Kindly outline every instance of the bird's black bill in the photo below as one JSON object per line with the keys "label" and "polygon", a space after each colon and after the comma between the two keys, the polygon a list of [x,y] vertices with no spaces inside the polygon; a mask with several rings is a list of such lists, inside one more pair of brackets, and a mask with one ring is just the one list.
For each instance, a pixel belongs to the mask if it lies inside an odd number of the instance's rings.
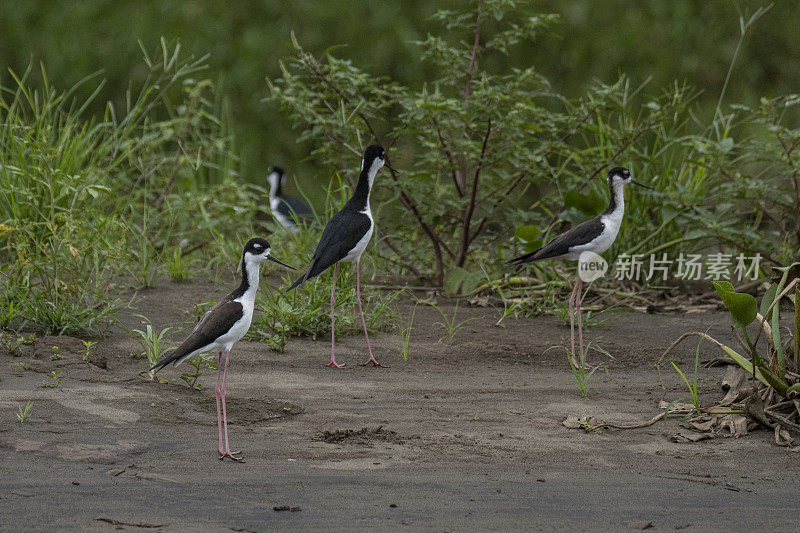
{"label": "bird's black bill", "polygon": [[388,163],[384,163],[384,167],[385,166],[392,172],[397,172],[395,168],[394,168],[390,165]]}
{"label": "bird's black bill", "polygon": [[631,180],[631,183],[635,184],[642,187],[647,188],[645,189],[655,190],[654,188],[643,184],[634,180]]}
{"label": "bird's black bill", "polygon": [[267,259],[277,263],[287,268],[294,270],[296,270],[296,268],[290,266],[273,257],[271,255],[267,257]]}

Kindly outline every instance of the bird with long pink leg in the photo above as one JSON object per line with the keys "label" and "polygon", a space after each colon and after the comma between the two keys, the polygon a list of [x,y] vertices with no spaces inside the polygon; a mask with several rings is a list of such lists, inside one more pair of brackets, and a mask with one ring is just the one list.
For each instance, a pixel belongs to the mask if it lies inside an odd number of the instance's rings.
{"label": "bird with long pink leg", "polygon": [[220,301],[202,317],[185,341],[170,355],[160,361],[149,370],[156,372],[170,363],[177,365],[194,356],[211,352],[218,352],[218,364],[215,391],[218,425],[219,447],[219,459],[229,458],[235,461],[242,462],[241,452],[230,452],[227,427],[226,390],[226,382],[230,351],[234,344],[240,340],[250,328],[260,276],[260,264],[267,259],[290,269],[296,270],[269,255],[271,251],[268,241],[262,238],[253,238],[245,245],[242,260],[242,278],[239,287]]}
{"label": "bird with long pink leg", "polygon": [[[609,171],[608,182],[610,193],[610,203],[607,209],[592,219],[582,223],[557,236],[537,250],[511,260],[509,264],[520,264],[550,259],[582,260],[581,255],[587,252],[592,252],[599,255],[609,249],[617,237],[624,216],[624,200],[623,189],[625,184],[632,183],[648,189],[653,188],[633,180],[629,170],[622,167],[615,167]],[[571,351],[572,364],[576,367],[585,365],[584,355],[581,312],[582,290],[582,279],[579,274],[568,302],[571,331]],[[580,353],[580,364],[575,359],[575,315],[577,311]]]}
{"label": "bird with long pink leg", "polygon": [[289,287],[287,292],[303,284],[309,279],[317,276],[332,266],[334,267],[333,280],[330,304],[331,322],[331,358],[329,365],[340,369],[344,365],[336,362],[335,355],[334,311],[335,305],[335,287],[339,262],[355,262],[357,278],[357,301],[363,324],[369,356],[365,365],[381,366],[372,354],[360,296],[360,258],[370,241],[374,228],[374,223],[370,208],[370,193],[377,173],[385,165],[385,151],[380,145],[371,145],[366,149],[358,182],[352,196],[340,211],[333,216],[324,229],[312,258],[311,264],[305,274]]}

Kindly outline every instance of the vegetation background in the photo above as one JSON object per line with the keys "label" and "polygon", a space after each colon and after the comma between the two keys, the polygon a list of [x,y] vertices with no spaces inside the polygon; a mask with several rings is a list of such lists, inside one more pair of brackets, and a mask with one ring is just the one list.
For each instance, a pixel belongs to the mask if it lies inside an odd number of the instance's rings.
{"label": "vegetation background", "polygon": [[[235,277],[243,240],[278,228],[258,220],[267,207],[265,179],[270,164],[288,168],[291,192],[308,196],[323,221],[343,204],[371,128],[387,143],[398,140],[390,155],[397,171],[384,171],[372,203],[380,229],[364,261],[369,279],[391,272],[459,294],[490,286],[508,309],[537,312],[567,285],[565,275],[536,265],[528,278],[509,280],[506,260],[601,210],[608,194],[602,172],[611,163],[632,167],[635,178],[656,187],[654,192],[636,191],[618,240],[608,255],[703,252],[761,254],[769,266],[786,265],[800,256],[800,130],[797,123],[800,48],[794,38],[800,17],[792,3],[668,1],[629,2],[478,0],[472,1],[115,2],[95,0],[82,2],[0,2],[0,287],[0,328],[18,329],[26,325],[57,333],[99,331],[124,305],[120,289],[151,287],[164,272],[180,283],[224,264]],[[281,350],[289,334],[321,334],[329,280],[324,276],[306,291],[262,300],[263,319],[253,330]],[[285,261],[303,266],[322,229],[317,223],[296,237],[276,232],[271,238]],[[390,300],[375,295],[371,321],[378,327]],[[344,317],[342,328],[356,323]]]}
{"label": "vegetation background", "polygon": [[[333,46],[342,45],[336,52],[375,76],[385,76],[416,89],[432,77],[436,67],[419,61],[420,48],[412,43],[442,30],[443,24],[430,18],[439,9],[457,9],[466,3],[458,0],[406,0],[399,2],[360,0],[233,1],[223,2],[191,0],[182,2],[90,0],[80,2],[16,1],[0,1],[0,85],[7,85],[9,68],[21,73],[30,64],[43,63],[54,86],[66,88],[98,70],[107,82],[93,106],[100,112],[108,99],[120,103],[128,87],[140,85],[148,75],[137,40],[148,49],[156,48],[162,35],[169,41],[179,39],[185,50],[199,57],[210,52],[208,75],[217,85],[218,105],[225,106],[240,159],[241,180],[263,183],[268,165],[280,164],[303,180],[330,181],[331,171],[309,157],[312,147],[308,142],[299,144],[290,119],[274,102],[264,102],[269,93],[264,79],[280,77],[279,59],[291,54],[290,32],[310,51],[318,56]],[[624,72],[635,86],[652,77],[649,85],[655,92],[677,80],[701,90],[696,102],[698,113],[708,120],[712,116],[738,41],[739,16],[751,14],[767,2],[757,1],[644,0],[640,1],[540,0],[518,6],[526,14],[557,13],[561,18],[546,37],[521,42],[511,57],[489,59],[503,62],[506,68],[533,66],[551,82],[554,91],[575,99],[597,80],[611,84]],[[800,84],[800,53],[796,41],[796,28],[800,27],[800,13],[793,2],[776,2],[744,42],[728,91],[729,101],[755,105],[761,96],[771,97],[796,91]],[[323,194],[309,187],[306,191],[319,200]],[[88,96],[94,88],[87,85],[80,96]]]}

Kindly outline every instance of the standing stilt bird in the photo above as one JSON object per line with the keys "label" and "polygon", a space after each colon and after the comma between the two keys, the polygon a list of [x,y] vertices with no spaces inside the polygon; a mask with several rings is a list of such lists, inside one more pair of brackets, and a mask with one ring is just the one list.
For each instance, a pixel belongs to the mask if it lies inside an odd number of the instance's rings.
{"label": "standing stilt bird", "polygon": [[[253,238],[244,247],[242,263],[242,279],[239,287],[219,302],[204,315],[184,342],[169,356],[160,361],[149,370],[156,372],[171,362],[176,366],[194,355],[218,351],[218,366],[215,392],[217,409],[220,459],[228,458],[242,462],[241,452],[231,452],[228,443],[226,403],[226,379],[230,350],[247,332],[251,324],[260,274],[260,263],[266,260],[270,260],[290,269],[294,269],[271,256],[269,242],[262,238]],[[223,350],[225,355],[223,364]]]}
{"label": "standing stilt bird", "polygon": [[[625,184],[632,183],[648,189],[653,189],[633,180],[629,171],[621,167],[615,167],[609,171],[608,180],[610,191],[610,203],[607,209],[592,219],[584,222],[557,236],[545,245],[537,250],[509,261],[509,264],[519,264],[551,259],[578,260],[583,252],[589,251],[600,255],[611,247],[618,234],[624,214],[624,200],[623,189]],[[581,362],[583,358],[583,348],[581,306],[582,279],[579,275],[568,302],[570,314],[572,358],[575,365],[575,350],[574,321],[575,310],[577,309],[580,352]]]}
{"label": "standing stilt bird", "polygon": [[352,196],[342,209],[332,217],[324,229],[322,236],[313,255],[311,264],[305,274],[294,283],[288,290],[292,290],[309,279],[319,275],[330,267],[334,265],[333,282],[331,297],[331,362],[327,365],[339,368],[345,365],[336,363],[335,354],[334,316],[336,279],[339,261],[356,262],[357,284],[357,301],[364,328],[369,355],[369,359],[364,365],[380,366],[372,354],[360,297],[360,275],[359,268],[360,258],[371,238],[374,228],[374,224],[369,203],[371,190],[377,173],[385,164],[385,150],[379,145],[370,145],[365,152],[359,180]]}
{"label": "standing stilt bird", "polygon": [[300,227],[297,223],[303,221],[307,222],[313,218],[313,213],[310,207],[300,199],[289,196],[283,194],[282,188],[286,181],[286,176],[283,168],[276,166],[272,166],[268,171],[267,179],[269,187],[269,195],[270,207],[274,218],[283,228],[292,233],[300,233]]}

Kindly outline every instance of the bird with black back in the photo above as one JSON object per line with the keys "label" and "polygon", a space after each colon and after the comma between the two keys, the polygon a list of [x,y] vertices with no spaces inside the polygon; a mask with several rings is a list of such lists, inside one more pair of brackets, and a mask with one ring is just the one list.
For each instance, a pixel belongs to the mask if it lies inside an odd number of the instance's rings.
{"label": "bird with black back", "polygon": [[[581,260],[581,253],[592,252],[599,255],[610,248],[617,236],[622,223],[625,208],[623,189],[626,184],[631,183],[651,190],[653,188],[633,180],[629,170],[622,167],[615,167],[608,172],[608,183],[610,191],[610,202],[607,209],[595,217],[578,225],[559,235],[537,250],[511,260],[509,264],[515,265],[551,259]],[[581,312],[582,279],[579,274],[569,299],[568,304],[570,314],[572,361],[576,368],[578,364],[575,360],[575,346],[574,319],[577,310],[581,366],[585,364],[584,359]]]}
{"label": "bird with black back", "polygon": [[370,208],[370,195],[377,173],[386,163],[386,153],[380,145],[371,145],[365,150],[359,179],[352,196],[340,211],[333,216],[326,226],[314,253],[310,265],[305,273],[288,289],[289,291],[305,283],[308,279],[318,276],[332,266],[334,267],[331,297],[331,359],[328,365],[339,368],[345,365],[335,362],[335,332],[334,328],[335,288],[339,262],[356,262],[357,287],[356,296],[365,334],[369,357],[365,365],[381,366],[372,354],[360,296],[360,259],[370,240],[375,226]]}
{"label": "bird with black back", "polygon": [[313,212],[310,206],[302,200],[283,193],[283,188],[286,182],[286,175],[284,169],[278,166],[272,166],[268,171],[267,181],[269,186],[269,199],[270,207],[273,217],[277,223],[287,231],[293,233],[299,233],[301,229],[301,224],[308,223],[313,219]]}
{"label": "bird with black back", "polygon": [[290,269],[294,269],[270,255],[271,249],[267,240],[262,238],[252,238],[244,247],[242,259],[242,278],[239,286],[219,302],[203,316],[186,339],[174,352],[157,363],[149,370],[157,371],[171,363],[177,365],[192,357],[211,352],[218,352],[218,362],[215,392],[217,411],[220,459],[229,458],[236,461],[242,462],[241,452],[230,452],[227,428],[226,392],[226,380],[230,351],[234,344],[242,338],[249,329],[252,321],[260,275],[260,264],[268,259]]}

